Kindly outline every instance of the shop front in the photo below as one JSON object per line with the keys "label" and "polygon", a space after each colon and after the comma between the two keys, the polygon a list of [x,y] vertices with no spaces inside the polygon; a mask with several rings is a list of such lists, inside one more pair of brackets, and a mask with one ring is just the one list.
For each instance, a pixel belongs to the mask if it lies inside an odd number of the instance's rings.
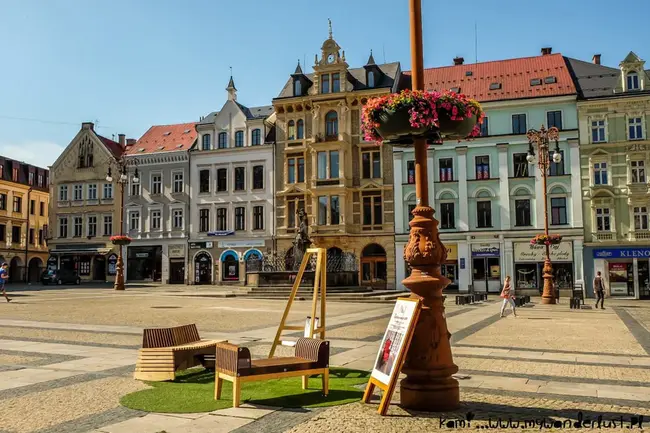
{"label": "shop front", "polygon": [[107,265],[107,260],[110,254],[114,254],[111,248],[103,244],[63,244],[50,251],[50,257],[47,261],[48,270],[62,269],[76,272],[80,276],[82,281],[93,281],[100,282],[113,281],[115,274],[111,274],[108,270]]}
{"label": "shop front", "polygon": [[[528,242],[514,242],[514,277],[515,291],[521,294],[536,295],[542,293],[544,284],[543,273],[543,268],[546,255],[546,247],[542,245],[533,245]],[[550,246],[550,257],[552,264],[554,280],[557,284],[558,288],[563,296],[563,291],[573,290],[574,280],[573,243],[570,241],[564,241],[557,245]],[[564,292],[565,296],[569,292]]]}
{"label": "shop front", "polygon": [[220,271],[218,277],[220,282],[232,283],[246,282],[246,265],[249,260],[253,261],[263,259],[262,249],[270,249],[270,243],[267,245],[268,240],[259,238],[257,239],[243,239],[221,240],[217,242],[217,248],[216,253],[218,254]]}
{"label": "shop front", "polygon": [[162,246],[156,245],[154,246],[127,246],[127,281],[162,282]]}
{"label": "shop front", "polygon": [[500,244],[496,243],[471,244],[472,268],[472,280],[473,288],[476,293],[499,293],[501,290],[501,269]]}
{"label": "shop front", "polygon": [[[593,248],[592,254],[594,261],[592,275],[590,271],[587,283],[593,293],[593,278],[596,272],[600,271],[605,281],[605,296],[620,297],[633,297],[637,299],[650,299],[650,245],[641,247],[601,248]],[[586,273],[592,269],[585,269]]]}
{"label": "shop front", "polygon": [[[213,262],[211,254],[203,249],[202,249],[193,253],[193,276],[192,283],[198,285],[213,284]],[[203,242],[199,243],[194,243],[190,244],[190,249],[199,245],[196,244],[207,244],[207,242]]]}
{"label": "shop front", "polygon": [[185,282],[186,245],[187,244],[170,244],[168,247],[168,258],[169,262],[168,271],[168,277],[166,283],[171,284],[181,284]]}
{"label": "shop front", "polygon": [[445,262],[441,266],[441,271],[442,275],[449,279],[452,282],[445,288],[451,292],[457,292],[459,289],[458,256],[458,248],[457,244],[444,244],[447,251],[447,257]]}

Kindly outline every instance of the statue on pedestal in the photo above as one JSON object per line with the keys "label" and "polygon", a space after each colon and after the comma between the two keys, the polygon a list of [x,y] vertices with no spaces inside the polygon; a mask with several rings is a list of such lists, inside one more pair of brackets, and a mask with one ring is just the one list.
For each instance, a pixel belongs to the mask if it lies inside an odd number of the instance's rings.
{"label": "statue on pedestal", "polygon": [[308,235],[308,226],[307,215],[304,209],[302,208],[297,211],[297,213],[300,223],[298,232],[293,243],[293,269],[297,270],[301,263],[306,250],[311,246],[312,242]]}

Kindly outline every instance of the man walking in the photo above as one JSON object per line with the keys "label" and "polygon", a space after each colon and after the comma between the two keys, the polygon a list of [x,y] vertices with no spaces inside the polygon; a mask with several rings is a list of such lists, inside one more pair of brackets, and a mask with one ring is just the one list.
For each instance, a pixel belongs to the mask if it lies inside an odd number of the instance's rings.
{"label": "man walking", "polygon": [[596,296],[597,294],[596,308],[598,308],[599,301],[601,305],[601,309],[604,309],[604,282],[601,275],[601,271],[598,271],[596,277],[594,278],[593,285]]}
{"label": "man walking", "polygon": [[1,267],[0,268],[0,285],[2,292],[2,293],[8,303],[12,300],[7,296],[5,288],[5,284],[9,277],[7,269],[7,263],[3,263]]}

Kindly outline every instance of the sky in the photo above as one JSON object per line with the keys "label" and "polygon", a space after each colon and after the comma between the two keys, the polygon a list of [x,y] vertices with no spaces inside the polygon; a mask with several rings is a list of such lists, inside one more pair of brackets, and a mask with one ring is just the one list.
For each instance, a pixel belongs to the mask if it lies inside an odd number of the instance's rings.
{"label": "sky", "polygon": [[[300,60],[306,73],[311,71],[315,56],[328,35],[328,18],[332,20],[334,39],[341,45],[352,68],[364,65],[372,48],[377,63],[400,61],[404,70],[410,70],[409,10],[407,0],[87,0],[0,0],[0,154],[41,166],[50,166],[78,132],[83,121],[95,122],[97,132],[110,138],[120,133],[137,139],[152,125],[190,122],[221,108],[226,99],[226,88],[232,67],[239,102],[249,106],[268,105],[280,91]],[[631,50],[643,58],[650,58],[647,42],[647,18],[650,14],[650,0],[627,0],[620,10],[609,0],[467,0],[461,1],[423,0],[424,67],[450,66],[454,57],[463,56],[466,63],[538,55],[543,46],[570,57],[590,61],[594,53],[601,53],[603,64],[615,67]]]}

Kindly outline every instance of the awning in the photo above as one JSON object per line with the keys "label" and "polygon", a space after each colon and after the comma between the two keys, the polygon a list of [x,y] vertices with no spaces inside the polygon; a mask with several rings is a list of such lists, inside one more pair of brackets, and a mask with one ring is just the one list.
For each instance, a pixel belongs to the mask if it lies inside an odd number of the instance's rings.
{"label": "awning", "polygon": [[111,248],[90,248],[88,249],[71,249],[51,250],[49,254],[82,254],[101,255],[105,255],[113,251]]}

